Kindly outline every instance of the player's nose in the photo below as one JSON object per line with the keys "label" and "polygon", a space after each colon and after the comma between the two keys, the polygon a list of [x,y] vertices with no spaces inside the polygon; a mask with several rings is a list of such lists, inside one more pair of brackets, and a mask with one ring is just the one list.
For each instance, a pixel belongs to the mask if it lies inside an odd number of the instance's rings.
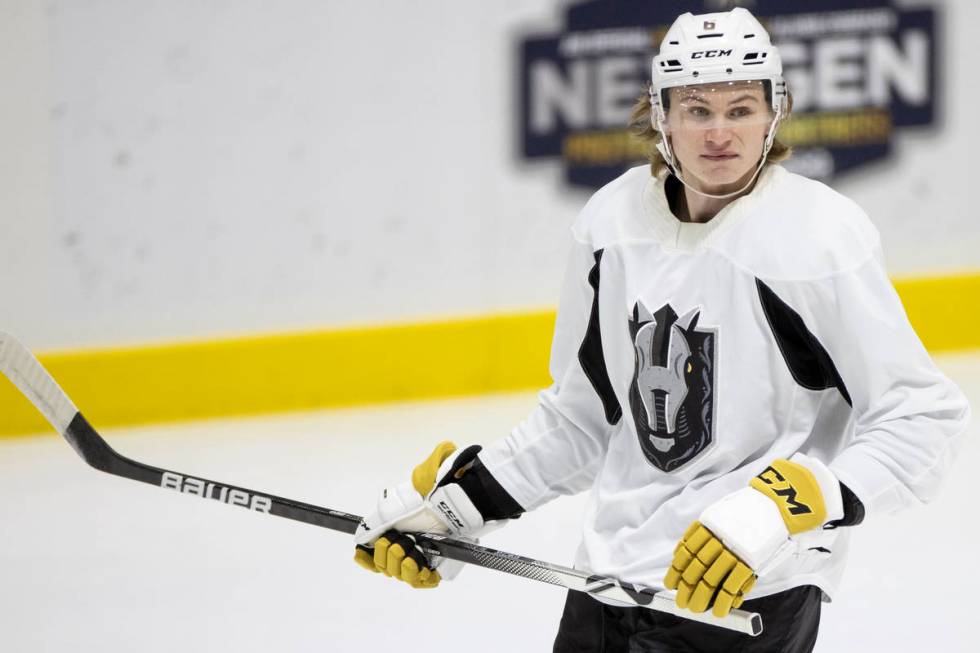
{"label": "player's nose", "polygon": [[730,128],[723,126],[718,126],[705,130],[704,136],[705,146],[710,150],[723,150],[732,142],[733,134]]}

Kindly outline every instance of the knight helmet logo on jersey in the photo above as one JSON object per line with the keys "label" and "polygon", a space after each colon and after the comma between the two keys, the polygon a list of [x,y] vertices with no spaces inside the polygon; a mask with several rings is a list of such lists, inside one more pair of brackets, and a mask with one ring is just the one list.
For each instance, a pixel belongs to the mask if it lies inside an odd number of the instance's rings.
{"label": "knight helmet logo on jersey", "polygon": [[634,344],[635,366],[629,394],[629,402],[641,448],[651,464],[666,472],[675,471],[696,457],[713,442],[716,329],[699,328],[701,307],[693,308],[680,317],[668,303],[651,314],[641,301],[636,303],[629,324],[630,333]]}

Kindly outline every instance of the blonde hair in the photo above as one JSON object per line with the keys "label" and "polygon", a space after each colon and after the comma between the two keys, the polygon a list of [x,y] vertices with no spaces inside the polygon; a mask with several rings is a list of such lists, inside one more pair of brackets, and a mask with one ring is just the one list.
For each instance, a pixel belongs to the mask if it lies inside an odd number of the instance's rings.
{"label": "blonde hair", "polygon": [[[644,91],[632,109],[628,125],[630,133],[646,145],[651,166],[651,172],[654,177],[658,177],[668,170],[667,162],[656,146],[664,136],[654,128],[651,118],[652,105],[648,91]],[[777,137],[773,141],[772,145],[766,157],[766,163],[779,163],[789,158],[792,153],[792,148],[781,141]],[[793,105],[792,95],[787,91],[787,108],[781,119],[781,122],[789,118]]]}

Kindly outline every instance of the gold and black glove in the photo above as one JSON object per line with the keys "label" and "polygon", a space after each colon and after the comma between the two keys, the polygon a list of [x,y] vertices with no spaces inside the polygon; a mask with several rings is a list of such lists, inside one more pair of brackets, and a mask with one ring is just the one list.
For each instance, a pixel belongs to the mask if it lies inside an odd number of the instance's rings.
{"label": "gold and black glove", "polygon": [[797,453],[789,460],[778,459],[749,482],[751,486],[730,494],[703,511],[700,518],[689,527],[675,549],[673,560],[664,580],[666,588],[677,590],[677,606],[701,613],[711,606],[715,616],[723,617],[732,609],[740,606],[760,575],[764,575],[787,559],[796,548],[793,536],[822,527],[829,522],[841,519],[844,515],[841,486],[830,470],[820,460]]}
{"label": "gold and black glove", "polygon": [[355,561],[365,569],[386,574],[418,588],[436,587],[443,578],[450,579],[458,573],[461,563],[442,559],[430,562],[417,545],[412,533],[448,533],[456,537],[475,538],[502,525],[507,519],[517,517],[523,510],[486,470],[477,456],[482,447],[475,445],[457,453],[455,444],[443,441],[413,472],[411,481],[385,490],[378,501],[375,511],[361,522],[355,534]]}

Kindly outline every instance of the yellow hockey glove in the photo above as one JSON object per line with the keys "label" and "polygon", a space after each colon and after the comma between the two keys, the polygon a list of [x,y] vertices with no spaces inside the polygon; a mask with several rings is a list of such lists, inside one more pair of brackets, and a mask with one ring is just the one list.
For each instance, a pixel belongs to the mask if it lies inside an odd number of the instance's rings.
{"label": "yellow hockey glove", "polygon": [[[483,469],[477,458],[480,446],[471,446],[458,453],[453,442],[442,442],[412,473],[411,481],[384,490],[373,513],[360,523],[355,534],[355,562],[366,569],[382,573],[406,582],[416,588],[436,587],[442,579],[450,579],[457,574],[463,563],[439,558],[431,565],[417,545],[412,533],[449,533],[455,537],[474,538],[506,523],[504,519],[521,510]],[[481,510],[486,511],[489,516],[486,520]]]}
{"label": "yellow hockey glove", "polygon": [[393,530],[389,530],[375,541],[373,547],[355,545],[355,562],[363,568],[376,573],[381,573],[405,582],[414,588],[432,588],[437,587],[441,579],[440,573],[430,566],[428,560],[417,547],[413,536]]}
{"label": "yellow hockey glove", "polygon": [[701,613],[711,606],[715,616],[723,617],[732,609],[740,606],[760,575],[764,575],[786,560],[795,548],[791,536],[818,528],[843,516],[843,506],[839,482],[825,465],[817,459],[796,453],[791,460],[778,459],[751,481],[749,487],[730,494],[703,511],[700,518],[689,527],[675,549],[673,560],[664,580],[666,588],[677,590],[677,606]]}
{"label": "yellow hockey glove", "polygon": [[749,566],[737,557],[710,531],[699,522],[694,521],[675,548],[673,561],[665,577],[665,587],[677,590],[676,602],[679,607],[689,609],[694,612],[704,612],[711,604],[715,615],[723,617],[732,609],[740,607],[746,595],[755,583],[757,576]]}

